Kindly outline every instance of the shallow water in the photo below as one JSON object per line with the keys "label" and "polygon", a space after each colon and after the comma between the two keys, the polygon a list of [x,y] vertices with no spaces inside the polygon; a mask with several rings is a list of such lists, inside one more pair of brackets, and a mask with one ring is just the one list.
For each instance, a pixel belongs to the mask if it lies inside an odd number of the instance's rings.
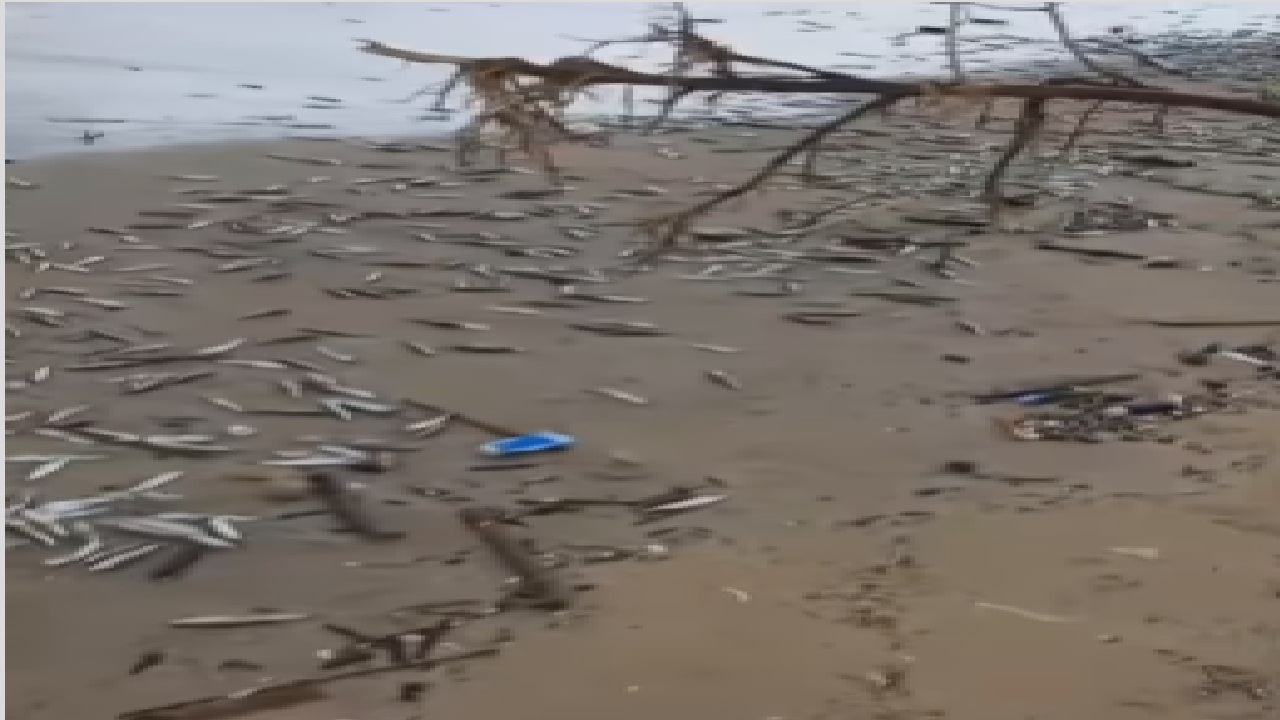
{"label": "shallow water", "polygon": [[[356,38],[368,38],[415,49],[474,55],[519,55],[542,61],[582,51],[582,38],[614,38],[638,35],[666,6],[646,3],[10,3],[6,4],[6,158],[179,143],[275,137],[290,134],[355,134],[381,136],[440,133],[456,125],[460,116],[430,113],[431,98],[410,96],[446,76],[442,69],[411,66],[357,52]],[[945,24],[947,8],[929,3],[690,3],[694,16],[724,20],[703,26],[706,34],[745,52],[887,77],[934,73],[941,67],[941,39],[922,35],[897,48],[888,39],[922,24]],[[1073,31],[1079,35],[1101,33],[1110,25],[1135,25],[1141,32],[1231,30],[1258,23],[1274,24],[1278,3],[1184,3],[1066,3]],[[1010,34],[1045,39],[1052,35],[1046,18],[1038,13],[985,13],[1011,22],[1008,26],[966,27],[967,36]],[[666,58],[655,48],[646,53],[637,45],[617,45],[596,55],[600,60],[653,67]],[[966,41],[966,54],[976,62],[1013,57],[1005,41]],[[618,94],[606,91],[580,108],[587,112],[616,112]],[[89,147],[81,138],[85,132],[105,134]],[[309,96],[336,98],[342,102],[309,100]]]}

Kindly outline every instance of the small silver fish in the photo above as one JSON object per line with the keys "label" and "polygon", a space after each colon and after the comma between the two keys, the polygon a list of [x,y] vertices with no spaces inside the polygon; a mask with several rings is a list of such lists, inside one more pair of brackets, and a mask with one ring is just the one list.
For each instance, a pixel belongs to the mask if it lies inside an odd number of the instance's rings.
{"label": "small silver fish", "polygon": [[98,524],[125,532],[150,537],[185,540],[215,548],[229,548],[235,546],[231,542],[209,534],[195,526],[179,522],[147,517],[133,517],[131,518],[114,518],[99,520]]}
{"label": "small silver fish", "polygon": [[636,405],[645,405],[649,403],[648,399],[631,393],[614,388],[606,387],[589,388],[589,391],[600,395]]}
{"label": "small silver fish", "polygon": [[81,547],[69,554],[48,558],[43,561],[44,565],[50,567],[60,567],[78,562],[100,551],[104,544],[101,538],[89,523],[78,521],[71,523],[70,527],[76,536],[83,538],[85,542]]}
{"label": "small silver fish", "polygon": [[721,386],[731,390],[741,390],[743,387],[742,383],[737,378],[722,370],[709,370],[704,374],[710,381]]}
{"label": "small silver fish", "polygon": [[96,306],[108,309],[119,309],[128,308],[129,304],[124,302],[110,299],[84,296],[86,297],[73,297],[72,299],[79,302]]}
{"label": "small silver fish", "polygon": [[344,421],[350,421],[354,418],[340,399],[330,398],[319,399],[318,404],[323,408],[335,416]]}
{"label": "small silver fish", "polygon": [[353,363],[357,362],[357,357],[339,352],[321,345],[317,345],[315,349],[318,353],[338,362],[347,363]]}
{"label": "small silver fish", "polygon": [[217,361],[221,364],[262,369],[287,369],[287,365],[281,362],[273,360],[237,359],[225,359]]}
{"label": "small silver fish", "polygon": [[739,348],[729,346],[697,343],[691,343],[690,347],[704,351],[725,354],[729,354],[741,352]]}
{"label": "small silver fish", "polygon": [[221,538],[232,542],[237,542],[243,539],[242,533],[236,528],[232,522],[232,516],[212,516],[207,519],[207,523],[212,533]]}
{"label": "small silver fish", "polygon": [[407,348],[416,353],[427,357],[434,356],[438,354],[436,350],[422,343],[414,341],[404,341],[403,345]]}
{"label": "small silver fish", "polygon": [[281,379],[278,384],[287,396],[294,398],[302,398],[303,390],[300,384],[296,380],[290,379]]}
{"label": "small silver fish", "polygon": [[431,437],[443,431],[454,416],[452,413],[445,413],[436,417],[412,423],[405,426],[405,430],[422,438]]}
{"label": "small silver fish", "polygon": [[57,428],[39,427],[31,430],[32,434],[73,443],[88,445],[95,444],[96,441],[78,434],[74,434]]}
{"label": "small silver fish", "polygon": [[265,613],[248,615],[200,616],[176,619],[169,622],[170,627],[177,628],[231,628],[283,623],[300,621],[310,619],[312,615],[305,613],[281,613]]}
{"label": "small silver fish", "polygon": [[118,569],[137,561],[155,552],[165,546],[159,543],[150,543],[130,547],[122,551],[103,557],[98,558],[88,564],[89,572],[100,572]]}
{"label": "small silver fish", "polygon": [[89,409],[91,405],[77,405],[60,409],[50,414],[45,421],[46,424],[56,424],[66,420]]}
{"label": "small silver fish", "polygon": [[197,356],[206,357],[224,354],[233,350],[244,344],[249,339],[241,337],[230,340],[223,343],[212,345],[195,350],[192,354]]}
{"label": "small silver fish", "polygon": [[703,495],[644,508],[644,512],[654,514],[683,512],[701,508],[720,503],[728,499],[729,495]]}
{"label": "small silver fish", "polygon": [[244,407],[226,398],[214,396],[203,396],[203,399],[214,405],[234,412],[241,413],[245,412]]}
{"label": "small silver fish", "polygon": [[59,458],[51,460],[40,465],[31,471],[25,478],[27,482],[34,482],[54,474],[64,469],[74,460],[74,456],[64,456]]}
{"label": "small silver fish", "polygon": [[394,405],[364,401],[356,399],[350,399],[344,398],[338,400],[342,405],[348,408],[376,414],[393,413],[398,411],[399,407]]}
{"label": "small silver fish", "polygon": [[185,471],[168,471],[153,476],[137,483],[122,491],[121,494],[126,495],[130,495],[143,494],[152,491],[169,484],[177,480],[185,475]]}

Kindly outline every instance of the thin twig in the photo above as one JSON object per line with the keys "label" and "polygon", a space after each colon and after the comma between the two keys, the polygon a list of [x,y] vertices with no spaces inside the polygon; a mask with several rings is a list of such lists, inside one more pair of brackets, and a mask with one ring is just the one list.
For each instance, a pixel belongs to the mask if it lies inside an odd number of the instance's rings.
{"label": "thin twig", "polygon": [[1001,192],[1001,183],[1004,174],[1011,164],[1034,139],[1044,124],[1044,115],[1043,110],[1045,101],[1041,99],[1026,100],[1017,122],[1014,136],[1003,154],[997,161],[986,179],[983,192],[984,198],[989,204],[990,221],[993,226],[999,222],[1004,205],[1004,201]]}
{"label": "thin twig", "polygon": [[889,106],[903,99],[907,95],[883,95],[858,106],[817,128],[770,160],[763,168],[746,181],[709,199],[682,211],[653,221],[649,224],[650,230],[657,240],[656,252],[674,247],[692,219],[727,201],[741,196],[755,189],[794,158],[815,146],[832,133],[866,114]]}
{"label": "thin twig", "polygon": [[1059,152],[1059,157],[1064,159],[1068,158],[1080,138],[1082,137],[1088,122],[1100,111],[1105,102],[1100,100],[1092,103],[1079,117],[1075,126]]}
{"label": "thin twig", "polygon": [[1110,79],[1117,83],[1136,88],[1145,87],[1145,84],[1118,71],[1099,64],[1091,58],[1088,54],[1071,36],[1065,21],[1059,10],[1060,3],[1052,2],[1046,4],[1044,10],[1048,14],[1063,45],[1080,63],[1093,72],[1099,75]]}

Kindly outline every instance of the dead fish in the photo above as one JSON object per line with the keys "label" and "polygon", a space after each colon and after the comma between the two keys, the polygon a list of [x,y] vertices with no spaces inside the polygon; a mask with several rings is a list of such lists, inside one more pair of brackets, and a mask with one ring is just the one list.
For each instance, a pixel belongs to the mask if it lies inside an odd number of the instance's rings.
{"label": "dead fish", "polygon": [[728,346],[709,344],[695,343],[691,343],[690,347],[704,351],[725,354],[729,354],[741,352],[739,348]]}
{"label": "dead fish", "polygon": [[560,294],[565,297],[590,301],[605,303],[641,304],[650,302],[649,298],[637,296],[631,296],[604,294],[586,293],[578,291],[575,286],[570,285],[561,287]]}
{"label": "dead fish", "polygon": [[83,434],[76,434],[59,428],[43,427],[31,429],[32,434],[77,444],[88,445],[95,444],[95,440],[83,436]]}
{"label": "dead fish", "polygon": [[201,175],[193,174],[191,175],[173,175],[167,176],[167,179],[176,181],[191,182],[215,182],[220,180],[219,176],[211,175]]}
{"label": "dead fish", "polygon": [[569,326],[576,329],[603,335],[629,337],[650,337],[665,336],[669,334],[652,323],[636,321],[608,320],[601,320],[578,323],[570,323]]}
{"label": "dead fish", "polygon": [[414,318],[411,322],[431,327],[443,329],[480,331],[491,330],[490,326],[485,324],[450,320],[442,320],[420,319]]}
{"label": "dead fish", "polygon": [[214,405],[234,412],[241,413],[245,412],[244,407],[226,398],[214,396],[202,396],[204,400]]}
{"label": "dead fish", "polygon": [[74,416],[90,409],[91,405],[77,405],[60,409],[52,413],[45,419],[45,424],[54,425],[69,419]]}
{"label": "dead fish", "polygon": [[694,497],[642,508],[642,512],[649,514],[670,514],[689,511],[706,507],[725,501],[730,496],[721,494],[719,495],[707,495]]}
{"label": "dead fish", "polygon": [[78,562],[100,551],[104,544],[101,538],[89,523],[77,521],[70,526],[75,535],[85,539],[85,543],[81,547],[69,554],[48,558],[43,561],[44,565],[50,567],[60,567]]}
{"label": "dead fish", "polygon": [[102,572],[121,568],[127,565],[138,561],[164,547],[160,542],[140,545],[131,546],[123,550],[94,560],[87,565],[90,572]]}
{"label": "dead fish", "polygon": [[348,408],[375,414],[384,414],[398,412],[400,408],[398,406],[382,403],[371,402],[357,399],[345,398],[341,398],[336,401]]}
{"label": "dead fish", "polygon": [[238,542],[243,539],[243,535],[234,525],[232,516],[213,516],[206,519],[208,527],[215,535],[231,542]]}
{"label": "dead fish", "polygon": [[613,388],[604,387],[589,388],[589,391],[600,395],[636,405],[645,405],[650,402],[645,398],[628,392]]}
{"label": "dead fish", "polygon": [[320,158],[299,156],[277,153],[265,153],[266,157],[279,160],[295,162],[314,165],[337,166],[344,165],[343,161],[336,159]]}
{"label": "dead fish", "polygon": [[315,349],[318,353],[326,357],[335,361],[349,364],[357,362],[357,358],[355,356],[342,353],[318,344]]}
{"label": "dead fish", "polygon": [[295,380],[289,379],[283,379],[278,381],[278,385],[287,396],[294,398],[298,398],[302,397],[303,391],[301,384]]}
{"label": "dead fish", "polygon": [[689,229],[689,234],[698,239],[720,241],[738,239],[749,237],[755,235],[750,231],[742,228],[734,227],[697,227]]}
{"label": "dead fish", "polygon": [[734,390],[741,390],[743,387],[742,383],[735,377],[724,371],[720,370],[710,370],[705,372],[705,376],[712,382],[727,389]]}
{"label": "dead fish", "polygon": [[11,514],[6,517],[5,524],[6,529],[11,530],[27,539],[43,545],[51,547],[57,545],[57,539],[48,533],[34,527],[25,519],[15,514]]}
{"label": "dead fish", "polygon": [[503,354],[522,353],[528,351],[521,347],[508,345],[484,343],[466,343],[462,344],[446,346],[449,349],[456,351],[477,354]]}
{"label": "dead fish", "polygon": [[169,626],[175,628],[200,628],[207,629],[234,628],[287,623],[310,619],[313,615],[306,613],[282,613],[266,613],[246,615],[225,615],[199,616],[176,619],[170,621]]}
{"label": "dead fish", "polygon": [[131,518],[111,518],[99,520],[100,525],[124,532],[165,539],[175,539],[193,542],[210,547],[223,548],[235,547],[233,543],[205,532],[199,528],[185,523],[145,517],[135,517]]}
{"label": "dead fish", "polygon": [[238,320],[247,320],[260,319],[285,316],[291,313],[290,309],[280,308],[273,308],[256,311],[239,317]]}
{"label": "dead fish", "polygon": [[811,325],[821,325],[825,326],[834,324],[837,320],[846,318],[859,317],[862,313],[854,311],[804,311],[784,314],[782,318],[798,324]]}
{"label": "dead fish", "polygon": [[73,300],[82,303],[113,310],[128,308],[129,304],[124,302],[110,299],[84,296],[85,297],[72,297]]}
{"label": "dead fish", "polygon": [[454,414],[446,413],[433,418],[412,423],[405,426],[404,430],[421,438],[431,437],[443,431],[454,417]]}
{"label": "dead fish", "polygon": [[232,359],[218,360],[219,364],[240,366],[261,369],[275,369],[280,370],[289,368],[286,364],[275,360]]}
{"label": "dead fish", "polygon": [[484,307],[487,310],[508,314],[535,316],[544,314],[539,310],[531,308],[508,306],[502,306],[493,305]]}
{"label": "dead fish", "polygon": [[262,266],[268,264],[273,264],[278,262],[275,258],[265,257],[257,257],[255,258],[246,258],[232,261],[218,265],[214,269],[215,272],[234,272]]}
{"label": "dead fish", "polygon": [[146,494],[171,483],[182,477],[186,474],[185,471],[167,471],[143,480],[117,493],[123,497]]}
{"label": "dead fish", "polygon": [[249,340],[242,337],[230,340],[223,343],[209,346],[195,350],[192,355],[203,357],[207,357],[219,355],[227,353],[241,346]]}
{"label": "dead fish", "polygon": [[75,460],[75,456],[64,456],[44,463],[32,470],[26,477],[26,481],[31,482],[37,481],[54,474],[64,469]]}
{"label": "dead fish", "polygon": [[150,263],[123,267],[113,270],[113,272],[151,272],[168,269],[172,267],[171,265],[162,263]]}
{"label": "dead fish", "polygon": [[207,444],[203,442],[196,442],[168,439],[163,436],[149,436],[141,438],[140,442],[149,447],[177,452],[181,451],[195,453],[217,453],[232,452],[233,448],[222,445]]}

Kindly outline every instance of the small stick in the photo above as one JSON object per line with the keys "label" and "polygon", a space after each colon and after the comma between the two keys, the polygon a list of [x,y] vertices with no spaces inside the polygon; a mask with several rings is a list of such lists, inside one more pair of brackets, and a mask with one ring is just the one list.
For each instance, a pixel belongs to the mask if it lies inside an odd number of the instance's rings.
{"label": "small stick", "polygon": [[432,413],[451,415],[453,419],[500,438],[511,437],[517,437],[524,434],[520,431],[482,420],[471,415],[414,399],[406,398],[405,403]]}
{"label": "small stick", "polygon": [[543,566],[514,539],[505,532],[500,523],[502,512],[494,508],[484,507],[469,507],[459,510],[459,520],[483,541],[490,549],[520,580],[520,591],[532,597],[532,606],[554,612],[567,608],[571,603],[572,596],[568,588],[559,583],[549,570]]}
{"label": "small stick", "polygon": [[[275,708],[318,700],[324,697],[320,687],[336,681],[411,669],[430,669],[441,664],[497,655],[500,649],[493,647],[475,650],[404,664],[358,669],[327,676],[285,681],[255,688],[246,689],[223,695],[214,695],[167,705],[125,712],[117,715],[117,720],[169,720],[225,717],[255,712],[266,707],[257,704],[271,701],[259,699],[264,694],[282,694],[286,697],[275,698]],[[228,706],[217,707],[224,703]]]}
{"label": "small stick", "polygon": [[313,472],[306,477],[317,495],[325,504],[331,513],[339,519],[345,528],[375,540],[390,540],[401,539],[405,536],[404,532],[378,528],[362,502],[363,498],[357,496],[340,480],[327,472]]}

